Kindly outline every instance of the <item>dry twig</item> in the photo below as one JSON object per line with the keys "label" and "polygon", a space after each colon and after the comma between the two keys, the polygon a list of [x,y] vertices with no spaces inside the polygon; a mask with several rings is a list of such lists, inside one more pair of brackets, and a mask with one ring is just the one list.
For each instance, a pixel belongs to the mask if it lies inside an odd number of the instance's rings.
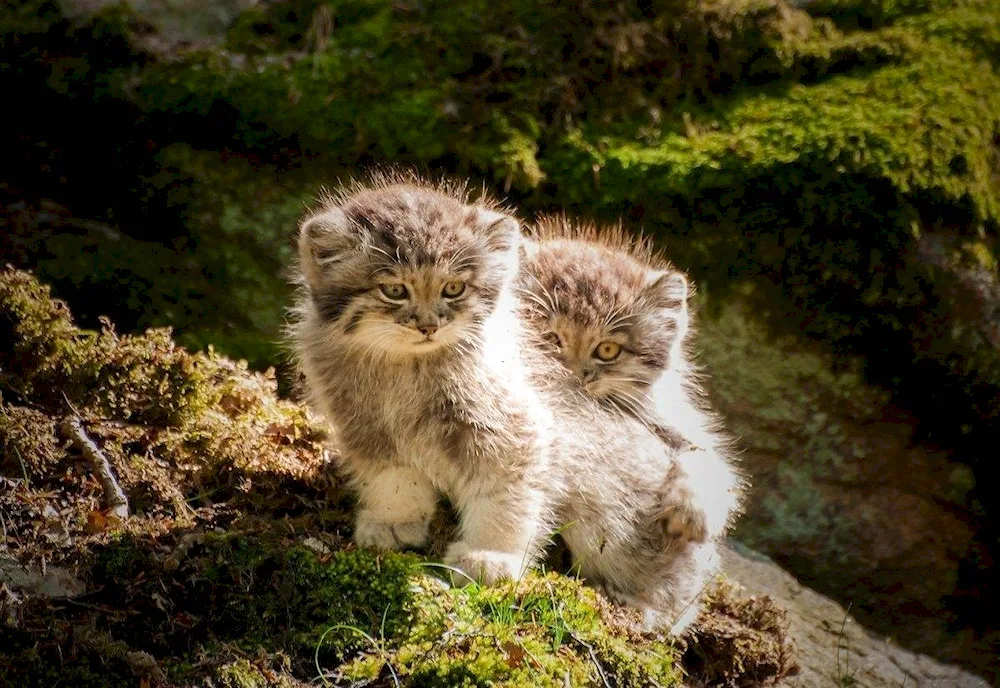
{"label": "dry twig", "polygon": [[115,516],[121,519],[128,518],[130,509],[127,498],[116,478],[108,459],[92,439],[86,434],[80,416],[66,416],[60,427],[60,431],[81,452],[91,465],[102,487],[107,505]]}

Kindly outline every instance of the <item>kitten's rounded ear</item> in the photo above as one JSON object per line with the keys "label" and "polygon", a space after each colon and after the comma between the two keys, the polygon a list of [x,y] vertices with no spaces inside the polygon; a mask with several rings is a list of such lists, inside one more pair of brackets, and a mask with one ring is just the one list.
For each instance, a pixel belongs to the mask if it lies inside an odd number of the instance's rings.
{"label": "kitten's rounded ear", "polygon": [[689,285],[687,279],[683,273],[671,270],[652,273],[648,278],[645,292],[659,308],[671,310],[686,310],[689,293]]}
{"label": "kitten's rounded ear", "polygon": [[310,286],[316,285],[319,281],[325,266],[338,262],[363,239],[361,233],[340,208],[332,207],[308,217],[301,222],[298,243],[300,266]]}
{"label": "kitten's rounded ear", "polygon": [[519,223],[515,218],[490,210],[480,210],[477,219],[490,249],[499,252],[509,252],[513,250],[519,245],[521,232]]}

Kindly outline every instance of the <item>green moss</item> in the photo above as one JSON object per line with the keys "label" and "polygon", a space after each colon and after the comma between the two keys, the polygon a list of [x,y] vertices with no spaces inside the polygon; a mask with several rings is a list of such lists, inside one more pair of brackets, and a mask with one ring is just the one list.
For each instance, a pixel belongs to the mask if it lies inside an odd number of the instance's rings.
{"label": "green moss", "polygon": [[221,688],[294,688],[303,685],[284,671],[289,667],[270,668],[262,667],[244,658],[224,664],[216,669],[210,679]]}
{"label": "green moss", "polygon": [[[245,363],[233,362],[214,353],[190,354],[173,342],[168,331],[156,330],[139,335],[117,335],[107,321],[99,333],[76,328],[63,303],[56,300],[30,274],[7,269],[0,273],[0,329],[5,334],[0,345],[0,387],[5,397],[0,427],[0,466],[10,475],[32,479],[58,465],[72,465],[75,449],[55,437],[56,426],[67,414],[80,414],[86,431],[109,459],[138,515],[154,518],[162,511],[184,520],[190,512],[186,499],[200,500],[200,495],[241,494],[240,499],[277,506],[295,498],[286,493],[290,481],[331,482],[317,471],[324,462],[321,431],[312,425],[303,407],[277,399],[275,372],[250,373]],[[87,517],[85,509],[72,517],[81,529]]]}
{"label": "green moss", "polygon": [[216,674],[219,683],[226,688],[267,688],[272,685],[257,667],[244,659],[220,667]]}
{"label": "green moss", "polygon": [[156,562],[156,557],[152,552],[140,546],[138,542],[131,539],[125,539],[113,543],[99,553],[92,571],[93,581],[100,585],[114,585],[121,586],[123,582],[135,580],[144,571],[150,570]]}
{"label": "green moss", "polygon": [[[996,92],[997,76],[988,68],[980,72],[979,85],[970,85],[965,76],[972,54],[933,43],[923,49],[935,58],[885,68],[869,74],[840,76],[815,85],[794,87],[788,91],[738,97],[718,103],[712,111],[692,115],[687,132],[668,132],[657,147],[613,137],[567,139],[567,144],[587,153],[602,170],[602,196],[612,203],[621,197],[625,186],[647,198],[660,194],[681,197],[750,180],[767,171],[779,184],[801,186],[800,169],[809,166],[820,177],[828,171],[885,179],[904,193],[917,189],[956,204],[971,203],[980,220],[996,221],[1000,207],[991,179],[996,165],[989,146],[998,123],[996,100],[984,96]],[[966,162],[957,174],[953,162],[960,157]],[[883,228],[907,234],[909,226]]]}
{"label": "green moss", "polygon": [[133,39],[135,32],[150,29],[149,25],[139,19],[136,13],[127,2],[122,1],[104,6],[89,18],[89,25],[81,29],[88,34],[88,38],[101,45],[105,49],[93,55],[92,68],[102,70],[130,62],[137,54]]}
{"label": "green moss", "polygon": [[3,404],[0,400],[0,473],[21,477],[28,481],[40,478],[52,469],[62,456],[56,431],[56,423],[42,412],[31,409]]}
{"label": "green moss", "polygon": [[[183,642],[208,638],[246,652],[286,652],[296,674],[317,661],[324,674],[333,680],[370,680],[395,672],[405,685],[450,687],[455,685],[564,686],[568,674],[572,685],[603,685],[601,676],[619,686],[676,685],[680,679],[672,646],[649,638],[640,640],[605,619],[597,595],[576,581],[555,574],[531,575],[521,582],[451,589],[423,572],[413,557],[351,549],[320,555],[298,546],[245,535],[200,537],[178,562],[166,565],[141,542],[125,540],[111,544],[97,560],[93,573],[100,599],[125,599],[134,610],[150,606],[146,614],[112,626],[112,631],[154,645],[163,642],[175,652]],[[215,675],[235,686],[269,685],[256,667],[238,661],[221,663]],[[189,680],[203,668],[175,666],[170,673],[179,680]],[[187,620],[182,628],[170,628],[178,618]],[[167,615],[153,611],[153,605],[171,610]]]}
{"label": "green moss", "polygon": [[986,0],[957,3],[940,12],[912,17],[900,23],[901,26],[916,29],[922,34],[945,39],[970,49],[973,53],[988,58],[995,66],[1000,65],[1000,10],[995,4]]}
{"label": "green moss", "polygon": [[723,300],[745,279],[757,282],[756,308],[775,330],[793,331],[823,340],[837,353],[865,358],[870,381],[890,387],[919,415],[938,416],[940,404],[923,409],[918,391],[905,383],[918,379],[945,391],[951,416],[937,426],[951,441],[964,442],[953,430],[962,427],[995,433],[994,412],[1000,381],[1000,358],[948,294],[948,276],[923,264],[914,244],[921,228],[956,226],[992,239],[1000,218],[995,137],[1000,128],[1000,78],[988,62],[971,50],[900,24],[869,34],[865,41],[892,40],[899,57],[880,67],[849,71],[814,82],[781,84],[672,109],[655,129],[582,125],[566,132],[559,143],[547,145],[539,163],[559,207],[591,210],[608,221],[626,213],[660,238],[669,255]]}
{"label": "green moss", "polygon": [[[766,422],[807,428],[813,436],[835,415],[866,418],[878,413],[887,399],[886,393],[866,385],[859,368],[860,361],[841,361],[834,367],[834,357],[817,349],[806,351],[792,335],[774,336],[759,322],[751,318],[738,302],[727,306],[702,321],[697,342],[698,352],[706,367],[713,372],[709,382],[713,394],[723,406],[744,404],[755,409],[755,415]],[[766,441],[774,426],[755,431],[752,427],[740,427],[736,430],[753,441]],[[840,414],[834,404],[850,408],[848,414]],[[758,364],[749,367],[744,364],[752,359]]]}
{"label": "green moss", "polygon": [[[336,145],[335,158],[349,164],[361,156],[425,163],[449,155],[520,188],[536,188],[543,178],[534,159],[545,124],[561,113],[577,116],[585,112],[584,103],[600,102],[612,110],[642,112],[698,90],[728,89],[742,75],[768,75],[820,69],[817,64],[838,61],[835,50],[810,55],[811,68],[798,65],[793,46],[812,34],[811,22],[805,14],[767,1],[732,4],[678,2],[663,15],[625,17],[598,7],[582,7],[587,22],[576,16],[581,8],[539,7],[530,3],[515,3],[502,11],[477,1],[446,11],[433,7],[407,8],[383,2],[365,5],[313,3],[282,4],[269,9],[252,9],[230,32],[229,48],[251,51],[249,61],[222,51],[199,52],[144,70],[129,88],[130,95],[145,111],[206,114],[224,103],[239,113],[241,138],[253,146],[258,132],[277,137],[294,137],[306,151],[328,151]],[[306,45],[310,51],[288,64],[252,56],[265,44]],[[710,64],[690,64],[682,79],[662,65],[693,60],[710,51],[719,56]],[[570,64],[563,57],[567,37],[582,55]],[[543,27],[567,26],[572,36],[556,35]],[[602,27],[599,39],[580,28],[587,25]],[[379,63],[379,70],[367,70],[357,59]],[[862,50],[846,60],[865,63]],[[435,27],[432,33],[410,28],[415,25]],[[687,44],[704,36],[705,46]],[[483,92],[498,106],[483,102]]]}
{"label": "green moss", "polygon": [[[169,216],[150,232],[157,241],[107,240],[91,232],[64,232],[34,244],[42,272],[68,292],[110,289],[124,303],[117,315],[144,313],[132,324],[177,323],[184,343],[200,348],[214,342],[262,367],[277,356],[281,306],[288,294],[281,278],[299,205],[327,182],[372,162],[398,162],[492,180],[527,212],[556,208],[612,220],[624,215],[665,240],[675,261],[718,292],[745,278],[774,282],[761,308],[781,305],[780,324],[826,340],[843,352],[873,357],[871,371],[903,397],[915,396],[896,381],[931,376],[948,388],[957,417],[941,425],[974,428],[1000,388],[997,357],[952,303],[938,299],[939,277],[924,269],[911,251],[914,234],[941,225],[993,237],[999,219],[995,136],[1000,129],[995,3],[906,0],[813,2],[805,11],[774,1],[671,0],[652,6],[496,4],[473,0],[446,7],[416,3],[288,1],[253,6],[235,20],[221,48],[206,40],[162,58],[143,53],[79,73],[105,96],[155,126],[149,162],[125,195],[143,196],[131,221],[144,228],[149,207]],[[110,11],[101,21],[120,33],[133,23]],[[945,342],[929,348],[915,339],[930,329]],[[58,72],[70,74],[79,56],[64,46],[68,59]],[[176,250],[191,257],[191,267],[177,267]],[[59,13],[36,6],[54,27]],[[20,11],[27,38],[35,19]]]}
{"label": "green moss", "polygon": [[140,681],[150,683],[163,679],[152,657],[132,652],[127,644],[113,640],[105,634],[89,626],[72,627],[65,624],[58,624],[39,633],[31,633],[6,626],[0,627],[0,684],[28,688],[49,688],[60,685],[88,688],[115,688],[139,685]]}
{"label": "green moss", "polygon": [[[917,41],[913,33],[843,36],[827,24],[814,25],[806,14],[771,2],[677,3],[677,13],[624,18],[596,8],[583,10],[592,26],[601,27],[599,39],[575,28],[569,40],[583,55],[568,66],[562,56],[568,38],[543,31],[542,26],[583,26],[563,8],[546,8],[540,17],[536,6],[516,4],[497,14],[474,3],[440,17],[435,8],[415,9],[402,19],[399,7],[379,2],[364,9],[308,2],[253,10],[234,27],[230,47],[250,49],[256,39],[241,38],[249,28],[263,39],[287,45],[307,40],[323,17],[330,27],[325,39],[312,38],[312,51],[289,63],[206,50],[145,69],[128,92],[145,111],[206,114],[225,104],[238,113],[242,141],[258,146],[257,134],[280,138],[294,137],[305,150],[319,151],[337,145],[336,159],[350,165],[360,156],[426,163],[449,154],[518,188],[536,188],[544,178],[535,159],[540,145],[562,126],[551,127],[554,113],[607,125],[617,111],[641,123],[689,95],[729,90],[738,80],[815,79],[847,69],[898,62]],[[381,64],[378,71],[359,70],[359,55]],[[664,70],[663,64],[686,64],[683,79]],[[413,22],[435,26],[433,35],[404,28]],[[476,95],[484,92],[501,107],[483,107]],[[599,103],[598,117],[577,117]],[[526,44],[519,34],[536,34],[539,40]],[[481,64],[487,54],[496,56],[492,66]],[[708,64],[690,63],[715,53]],[[616,82],[606,94],[601,82]]]}
{"label": "green moss", "polygon": [[[0,335],[7,344],[0,351],[3,371],[0,375],[0,384],[20,396],[31,396],[40,404],[69,411],[66,401],[102,416],[160,424],[178,424],[190,413],[216,401],[204,374],[204,360],[193,357],[175,347],[167,330],[150,331],[144,336],[119,336],[107,321],[99,332],[83,331],[74,326],[64,305],[50,297],[48,290],[25,273],[7,270],[0,274]],[[155,397],[159,402],[153,406],[148,400]]]}
{"label": "green moss", "polygon": [[[151,330],[141,335],[118,335],[107,320],[98,333],[75,327],[63,302],[53,299],[48,291],[28,273],[9,269],[0,272],[0,334],[5,344],[0,350],[0,384],[18,398],[31,398],[34,404],[53,410],[67,412],[73,409],[105,419],[127,420],[151,424],[180,426],[203,419],[208,408],[221,404],[242,415],[290,410],[264,394],[274,389],[273,374],[245,376],[246,365],[227,361],[213,354],[190,354],[173,343],[169,330]],[[275,414],[271,420],[290,420]]]}
{"label": "green moss", "polygon": [[935,4],[934,0],[818,0],[809,4],[809,13],[818,16],[830,17],[840,25],[867,28],[881,26],[907,16],[928,11]]}
{"label": "green moss", "polygon": [[959,262],[973,268],[983,269],[992,272],[996,271],[998,264],[998,259],[993,250],[989,245],[982,241],[977,241],[967,240],[961,243],[961,252],[959,258]]}
{"label": "green moss", "polygon": [[[249,652],[260,648],[290,652],[300,667],[317,656],[334,660],[359,647],[363,640],[346,627],[363,629],[369,633],[394,635],[407,626],[414,603],[409,580],[414,559],[401,555],[381,555],[358,549],[340,551],[322,557],[307,549],[269,538],[234,533],[223,535],[197,537],[172,558],[159,557],[146,540],[126,537],[106,545],[97,556],[91,575],[107,600],[124,599],[137,606],[150,605],[172,609],[170,616],[153,610],[144,619],[129,619],[117,631],[129,635],[140,632],[154,644],[163,643],[173,648],[189,646],[192,640],[212,639],[233,644]],[[184,628],[175,627],[170,621],[180,613],[191,619]]]}
{"label": "green moss", "polygon": [[[157,158],[163,169],[151,180],[151,187],[162,190],[171,206],[184,209],[183,222],[197,238],[196,259],[203,274],[189,276],[186,287],[191,293],[211,291],[210,282],[205,275],[227,284],[227,304],[195,298],[170,299],[175,303],[157,303],[154,309],[179,326],[178,341],[193,349],[203,350],[212,345],[232,356],[246,359],[260,369],[280,357],[279,335],[291,294],[286,268],[292,259],[293,244],[289,241],[303,208],[318,192],[326,173],[311,166],[295,171],[279,171],[275,165],[251,165],[246,159],[193,148],[180,142],[160,150]],[[204,188],[212,188],[214,193],[204,194]]]}
{"label": "green moss", "polygon": [[[26,454],[28,477],[0,495],[5,531],[18,546],[16,552],[58,563],[74,562],[88,585],[86,604],[70,605],[40,600],[18,607],[15,621],[28,629],[48,628],[46,636],[0,629],[0,678],[15,685],[47,685],[58,677],[86,686],[134,685],[146,678],[153,685],[169,684],[288,688],[315,679],[389,681],[394,671],[402,684],[414,686],[565,686],[673,686],[681,683],[675,648],[661,637],[637,634],[626,614],[572,577],[533,573],[520,582],[455,588],[427,574],[437,569],[412,555],[361,551],[346,541],[351,503],[322,459],[303,408],[276,399],[273,380],[211,353],[198,357],[219,396],[212,408],[192,409],[179,426],[168,427],[92,417],[93,407],[81,405],[85,430],[108,457],[135,511],[126,521],[112,523],[96,509],[101,497],[84,464],[50,436],[62,409],[46,409],[46,391],[31,387],[0,415],[1,469],[21,472],[9,457],[13,447]],[[20,351],[19,338],[37,336],[39,368],[55,360],[68,376],[74,371],[58,347],[48,347],[45,331],[75,344],[100,339],[77,331],[65,309],[24,272],[0,272],[0,285],[15,285],[0,302],[0,315],[24,326],[2,354]],[[128,382],[119,377],[99,394],[116,394]],[[140,407],[170,393],[146,389]],[[66,534],[66,544],[51,544],[51,533]],[[445,541],[447,524],[437,524],[435,536]],[[97,354],[122,358],[114,346]],[[184,499],[201,485],[207,492]],[[102,629],[84,636],[81,627]]]}
{"label": "green moss", "polygon": [[561,576],[533,574],[518,583],[502,583],[489,588],[474,585],[448,590],[433,579],[423,577],[418,583],[422,592],[431,594],[417,606],[411,627],[400,637],[376,636],[360,656],[338,670],[336,675],[354,681],[384,677],[394,672],[405,685],[434,686],[512,686],[616,685],[621,686],[678,685],[680,677],[672,647],[662,642],[646,639],[639,641],[604,620],[596,594],[572,580]]}

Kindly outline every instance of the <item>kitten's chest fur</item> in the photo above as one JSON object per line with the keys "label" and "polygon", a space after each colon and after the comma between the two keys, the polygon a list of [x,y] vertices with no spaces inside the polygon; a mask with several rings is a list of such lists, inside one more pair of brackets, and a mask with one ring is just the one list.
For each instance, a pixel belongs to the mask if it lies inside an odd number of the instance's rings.
{"label": "kitten's chest fur", "polygon": [[519,456],[528,449],[523,444],[533,435],[530,431],[537,419],[532,417],[529,401],[494,362],[481,355],[451,354],[373,366],[358,366],[357,374],[336,381],[338,389],[332,397],[341,400],[329,411],[337,427],[342,449],[368,461],[381,461],[412,466],[429,476],[440,487],[502,467],[495,465],[497,455]]}
{"label": "kitten's chest fur", "polygon": [[340,381],[340,396],[343,401],[334,411],[345,451],[355,451],[370,460],[418,461],[421,456],[430,460],[428,454],[443,455],[441,432],[433,420],[438,407],[453,395],[446,380],[428,362],[416,360],[388,364],[384,363],[356,375],[354,379]]}

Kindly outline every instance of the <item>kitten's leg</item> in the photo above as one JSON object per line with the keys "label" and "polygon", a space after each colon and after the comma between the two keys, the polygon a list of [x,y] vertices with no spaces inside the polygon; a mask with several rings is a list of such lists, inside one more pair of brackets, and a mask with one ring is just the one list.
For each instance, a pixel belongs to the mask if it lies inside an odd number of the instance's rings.
{"label": "kitten's leg", "polygon": [[359,504],[354,539],[359,546],[391,550],[396,550],[412,546],[417,547],[426,543],[429,523],[436,509],[437,495],[431,483],[421,474],[411,469],[402,467],[392,467],[357,478]]}
{"label": "kitten's leg", "polygon": [[459,495],[456,501],[461,515],[461,539],[450,545],[445,554],[445,562],[464,571],[470,578],[487,583],[492,583],[500,579],[519,579],[535,560],[541,549],[541,539],[545,533],[544,525],[545,499],[541,491],[518,485],[491,494]]}
{"label": "kitten's leg", "polygon": [[675,459],[663,487],[662,500],[662,517],[666,534],[678,540],[694,543],[702,543],[724,534],[731,519],[735,516],[738,509],[740,485],[738,474],[717,451],[692,448],[679,454]]}
{"label": "kitten's leg", "polygon": [[[666,535],[680,541],[696,543],[708,540],[708,530],[705,511],[700,508],[698,497],[689,481],[689,477],[678,457],[673,463],[663,487],[661,495],[662,512],[661,517]],[[693,454],[704,454],[703,450],[693,449],[684,453]]]}
{"label": "kitten's leg", "polygon": [[680,636],[697,620],[701,610],[703,593],[718,571],[719,560],[715,543],[689,544],[670,561],[659,589],[652,591],[639,605],[643,612],[643,625],[646,630],[661,628],[668,629],[673,636]]}

